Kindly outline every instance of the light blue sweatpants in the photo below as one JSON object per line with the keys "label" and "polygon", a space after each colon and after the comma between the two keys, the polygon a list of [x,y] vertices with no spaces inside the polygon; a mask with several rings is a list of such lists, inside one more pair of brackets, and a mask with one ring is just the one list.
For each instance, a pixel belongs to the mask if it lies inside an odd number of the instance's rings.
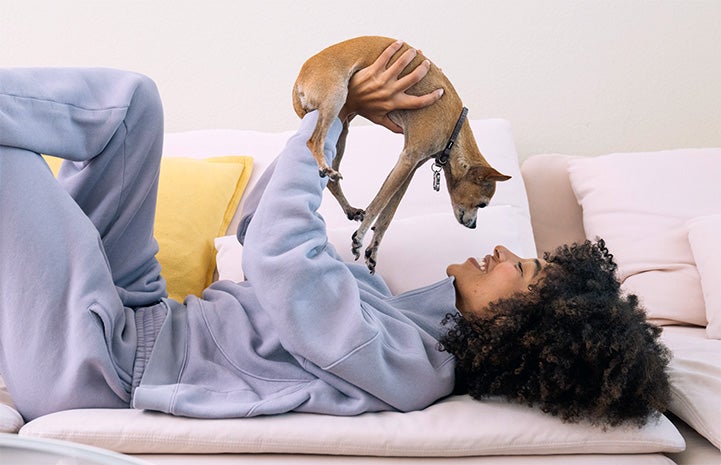
{"label": "light blue sweatpants", "polygon": [[[155,254],[158,248],[152,234],[163,132],[162,106],[154,82],[141,75],[108,69],[0,69],[0,371],[18,408],[26,419],[60,409],[91,407],[128,407],[132,388],[144,361],[136,362],[136,354],[148,351],[144,340],[154,338],[155,328],[166,313],[161,298],[165,296],[165,286]],[[56,181],[39,153],[55,155],[66,159]]]}

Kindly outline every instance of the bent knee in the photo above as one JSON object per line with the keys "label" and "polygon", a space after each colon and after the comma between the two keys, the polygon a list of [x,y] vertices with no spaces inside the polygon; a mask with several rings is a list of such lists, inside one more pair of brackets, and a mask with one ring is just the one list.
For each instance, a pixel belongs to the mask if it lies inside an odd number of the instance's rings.
{"label": "bent knee", "polygon": [[163,124],[163,108],[158,88],[154,80],[147,76],[142,74],[136,74],[135,78],[137,81],[136,87],[128,111],[134,110],[138,114],[138,118],[145,128],[158,128],[162,134]]}

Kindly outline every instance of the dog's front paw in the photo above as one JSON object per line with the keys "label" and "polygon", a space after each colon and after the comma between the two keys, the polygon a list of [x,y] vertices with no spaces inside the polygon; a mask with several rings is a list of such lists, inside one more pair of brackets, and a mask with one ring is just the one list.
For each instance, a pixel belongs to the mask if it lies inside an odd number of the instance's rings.
{"label": "dog's front paw", "polygon": [[358,221],[360,221],[359,222],[363,220],[365,215],[365,210],[357,208],[350,208],[345,211],[345,212],[349,220]]}
{"label": "dog's front paw", "polygon": [[337,171],[327,166],[323,167],[319,167],[319,174],[322,178],[327,176],[331,181],[336,182],[342,179],[342,175]]}

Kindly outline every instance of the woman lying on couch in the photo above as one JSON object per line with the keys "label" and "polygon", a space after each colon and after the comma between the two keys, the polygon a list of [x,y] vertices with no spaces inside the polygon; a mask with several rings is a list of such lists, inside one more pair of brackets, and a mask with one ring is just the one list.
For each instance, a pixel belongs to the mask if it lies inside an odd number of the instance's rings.
{"label": "woman lying on couch", "polygon": [[[201,418],[243,417],[294,411],[353,416],[368,411],[421,409],[458,389],[479,397],[501,395],[571,420],[587,419],[600,424],[641,423],[666,406],[669,390],[664,370],[669,358],[635,298],[621,295],[612,258],[601,242],[562,248],[542,259],[521,259],[500,246],[480,264],[474,259],[449,267],[447,280],[394,297],[380,277],[370,275],[364,265],[342,262],[327,240],[324,221],[316,212],[327,180],[320,177],[305,144],[315,124],[315,112],[305,116],[298,131],[249,196],[238,236],[244,244],[244,282],[216,282],[199,298],[191,296],[182,303],[168,299],[157,259],[153,225],[163,134],[162,108],[155,84],[141,75],[111,70],[17,69],[0,71],[0,370],[18,410],[27,420],[56,411],[77,408],[139,408]],[[342,119],[359,114],[395,130],[387,112],[425,106],[440,98],[440,91],[416,98],[404,92],[423,77],[426,66],[398,79],[414,52],[386,67],[399,45],[395,44],[353,80]],[[56,181],[39,153],[49,153],[66,159]],[[342,122],[336,120],[325,143],[326,157],[332,159]]]}

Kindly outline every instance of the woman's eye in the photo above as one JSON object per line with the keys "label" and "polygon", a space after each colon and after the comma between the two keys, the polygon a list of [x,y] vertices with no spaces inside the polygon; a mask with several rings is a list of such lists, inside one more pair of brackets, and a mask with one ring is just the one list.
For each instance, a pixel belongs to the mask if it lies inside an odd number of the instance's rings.
{"label": "woman's eye", "polygon": [[521,274],[522,276],[523,274],[523,270],[522,263],[520,262],[518,262],[517,266]]}

